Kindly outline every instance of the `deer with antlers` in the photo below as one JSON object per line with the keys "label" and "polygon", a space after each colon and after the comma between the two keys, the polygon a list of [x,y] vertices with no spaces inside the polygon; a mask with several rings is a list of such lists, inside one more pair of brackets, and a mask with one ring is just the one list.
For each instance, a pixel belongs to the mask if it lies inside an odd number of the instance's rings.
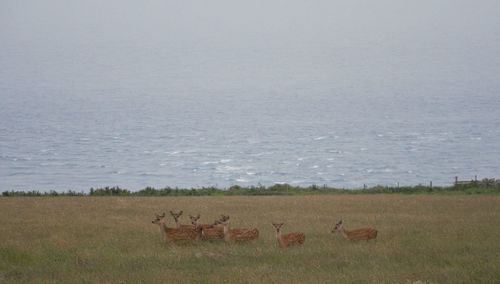
{"label": "deer with antlers", "polygon": [[168,228],[165,223],[165,212],[161,215],[155,214],[156,218],[151,223],[159,225],[160,230],[162,237],[165,241],[170,241],[191,240],[198,240],[200,235],[199,231],[195,229],[187,228]]}
{"label": "deer with antlers", "polygon": [[305,234],[301,232],[294,232],[283,235],[282,236],[281,229],[284,224],[285,223],[272,223],[272,224],[276,229],[276,238],[280,247],[288,247],[294,245],[302,245],[305,241]]}
{"label": "deer with antlers", "polygon": [[248,241],[257,239],[259,236],[259,230],[256,228],[240,228],[230,229],[229,226],[229,216],[222,215],[224,216],[224,220],[222,221],[220,220],[215,223],[217,223],[222,225],[223,227],[224,239],[226,242],[233,241]]}
{"label": "deer with antlers", "polygon": [[377,236],[378,231],[376,229],[372,228],[362,228],[351,230],[346,230],[343,226],[343,220],[340,220],[335,226],[331,233],[333,233],[338,232],[336,233],[341,233],[345,239],[352,240],[352,241],[357,240],[365,240],[367,241],[371,239],[375,239]]}

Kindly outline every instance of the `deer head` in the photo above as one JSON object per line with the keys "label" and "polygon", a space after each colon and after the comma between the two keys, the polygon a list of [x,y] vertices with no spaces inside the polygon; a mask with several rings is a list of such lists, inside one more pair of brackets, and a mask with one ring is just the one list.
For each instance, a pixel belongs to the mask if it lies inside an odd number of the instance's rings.
{"label": "deer head", "polygon": [[163,222],[164,222],[165,213],[164,213],[161,215],[155,214],[156,218],[154,219],[153,219],[152,223],[155,224],[159,225],[160,224]]}
{"label": "deer head", "polygon": [[279,232],[281,228],[284,224],[285,223],[272,223],[272,225],[276,228],[277,232]]}
{"label": "deer head", "polygon": [[183,213],[182,209],[181,211],[180,211],[177,213],[176,213],[172,211],[170,211],[171,216],[173,217],[177,224],[178,220]]}
{"label": "deer head", "polygon": [[333,230],[331,231],[332,233],[339,232],[342,230],[343,226],[343,220],[339,220],[341,221],[337,222]]}
{"label": "deer head", "polygon": [[198,221],[200,218],[200,214],[199,214],[195,216],[189,215],[189,219],[190,218],[192,224],[195,225],[197,225]]}

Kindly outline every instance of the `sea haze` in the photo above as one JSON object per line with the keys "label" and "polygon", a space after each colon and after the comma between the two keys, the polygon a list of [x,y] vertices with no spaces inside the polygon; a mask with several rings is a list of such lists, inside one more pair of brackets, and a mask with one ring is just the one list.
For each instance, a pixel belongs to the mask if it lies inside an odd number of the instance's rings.
{"label": "sea haze", "polygon": [[500,176],[500,22],[498,1],[433,0],[415,1],[275,1],[23,1],[5,0],[0,3],[0,190],[87,190],[91,187],[118,186],[134,190],[150,186],[197,187],[286,183],[304,186],[315,184],[351,188],[378,185],[413,185],[432,181],[436,185],[451,185],[455,176],[465,179]]}

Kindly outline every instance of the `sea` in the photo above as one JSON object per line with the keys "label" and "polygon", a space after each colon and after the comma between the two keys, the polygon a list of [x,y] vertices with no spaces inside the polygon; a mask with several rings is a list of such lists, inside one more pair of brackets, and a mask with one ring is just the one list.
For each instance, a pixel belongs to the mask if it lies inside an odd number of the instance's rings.
{"label": "sea", "polygon": [[272,185],[285,183],[298,186],[323,185],[349,189],[380,185],[386,186],[428,184],[450,186],[456,178],[463,180],[500,177],[500,19],[500,4],[494,1],[276,1],[30,1],[25,2],[5,0],[0,5],[0,190],[66,190],[87,191],[92,187],[117,186],[137,191],[148,186],[187,188]]}

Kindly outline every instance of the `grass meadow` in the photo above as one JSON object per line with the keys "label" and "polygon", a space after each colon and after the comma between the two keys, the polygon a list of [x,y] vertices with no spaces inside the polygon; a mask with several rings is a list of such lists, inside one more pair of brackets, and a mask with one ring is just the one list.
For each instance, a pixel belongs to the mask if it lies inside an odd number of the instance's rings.
{"label": "grass meadow", "polygon": [[[0,198],[0,283],[205,283],[410,283],[500,283],[500,195],[379,195],[261,196],[189,197],[18,197]],[[221,214],[231,215],[231,227],[257,227],[260,231],[260,239],[250,243],[197,242],[173,244],[166,243],[161,239],[158,226],[151,223],[155,213],[167,212],[171,210],[184,210],[183,223],[187,223],[188,214],[201,214],[201,221],[211,222]],[[339,218],[344,220],[347,229],[371,225],[379,231],[377,241],[350,242],[330,232]],[[285,223],[284,232],[301,231],[306,234],[305,246],[285,249],[277,247],[272,221]],[[168,225],[174,226],[173,219],[168,216]]]}

